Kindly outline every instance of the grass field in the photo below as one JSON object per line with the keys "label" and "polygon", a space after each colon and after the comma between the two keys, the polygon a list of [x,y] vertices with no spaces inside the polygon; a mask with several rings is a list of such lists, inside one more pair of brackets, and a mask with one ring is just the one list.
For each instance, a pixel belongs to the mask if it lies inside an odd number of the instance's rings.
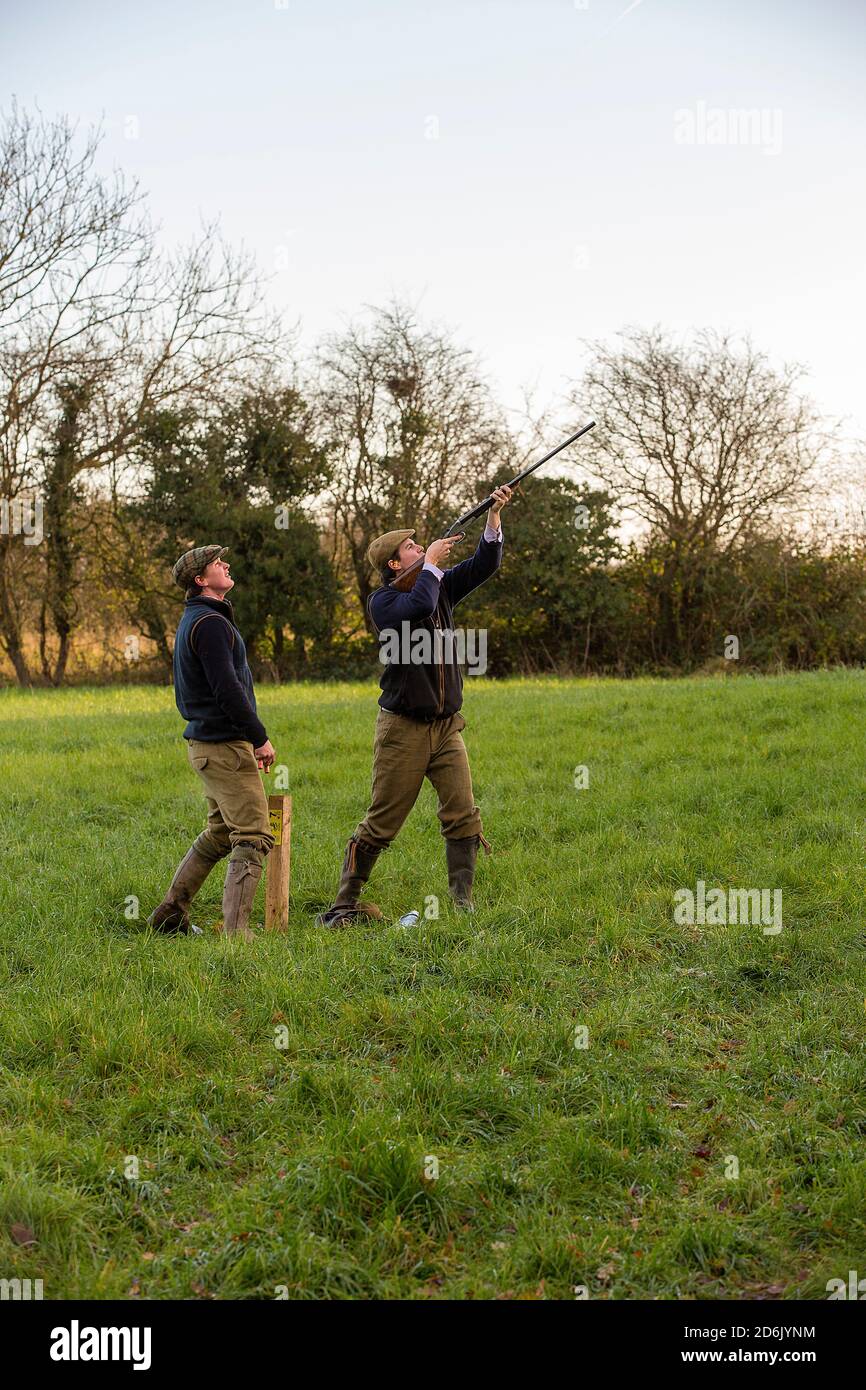
{"label": "grass field", "polygon": [[[579,1285],[593,1298],[824,1298],[827,1279],[866,1272],[866,933],[863,926],[866,672],[658,682],[467,682],[466,738],[493,858],[480,860],[474,918],[447,908],[444,856],[430,788],[370,884],[386,921],[336,933],[314,927],[312,912],[332,895],[345,839],[367,805],[375,687],[263,688],[259,703],[295,800],[290,932],[243,945],[217,935],[223,870],[210,879],[192,915],[207,931],[201,939],[152,938],[142,924],[203,819],[204,804],[186,760],[170,689],[0,693],[0,979],[2,986],[0,1277],[42,1278],[45,1298],[274,1298],[282,1286],[291,1298],[574,1298]],[[676,926],[673,893],[702,879],[709,885],[782,889],[784,930],[770,937],[758,925]],[[434,893],[442,914],[407,931],[391,924]],[[140,898],[141,920],[124,917],[129,896]],[[18,1245],[9,1232],[21,1224],[36,1244]],[[590,786],[576,789],[575,766],[587,766]]]}

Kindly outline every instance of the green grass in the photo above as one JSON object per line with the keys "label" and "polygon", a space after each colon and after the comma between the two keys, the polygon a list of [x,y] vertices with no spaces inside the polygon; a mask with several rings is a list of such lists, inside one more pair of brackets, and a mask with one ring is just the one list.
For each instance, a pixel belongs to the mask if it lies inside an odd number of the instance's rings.
{"label": "green grass", "polygon": [[[264,688],[259,702],[295,799],[290,934],[258,936],[255,943],[151,937],[142,924],[202,821],[204,805],[186,759],[169,689],[0,693],[2,1064],[0,1068],[0,1277],[43,1278],[46,1298],[273,1298],[280,1285],[294,1298],[573,1298],[579,1284],[594,1298],[825,1297],[826,1280],[866,1269],[866,1090],[863,928],[866,674],[835,672],[791,677],[619,682],[467,682],[467,742],[492,857],[480,862],[473,919],[447,908],[444,856],[430,788],[370,884],[386,921],[336,933],[314,927],[312,912],[332,895],[345,839],[366,807],[376,690],[359,686]],[[756,926],[680,927],[673,923],[673,893],[702,879],[712,886],[782,888],[785,928],[773,938]],[[209,929],[220,919],[221,869],[199,897],[194,919]],[[406,931],[391,924],[437,893],[442,915]],[[32,1229],[37,1244],[20,1247],[8,1234],[16,1222]],[[574,788],[577,764],[589,767],[589,789]],[[140,921],[123,915],[130,895],[140,898]],[[126,1156],[138,1157],[139,1181],[125,1177]],[[725,1178],[726,1155],[739,1159],[739,1179]],[[589,1047],[573,1046],[578,1025],[589,1028]],[[438,1159],[439,1179],[425,1178],[426,1156]]]}

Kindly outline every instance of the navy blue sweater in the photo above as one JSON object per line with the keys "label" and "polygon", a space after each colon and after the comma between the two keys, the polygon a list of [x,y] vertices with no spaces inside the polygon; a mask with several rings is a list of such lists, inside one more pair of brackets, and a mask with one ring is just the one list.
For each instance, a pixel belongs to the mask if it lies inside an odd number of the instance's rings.
{"label": "navy blue sweater", "polygon": [[[481,538],[474,555],[445,572],[441,582],[431,570],[422,569],[412,589],[405,592],[398,591],[390,584],[376,589],[369,599],[369,613],[379,636],[385,630],[401,631],[401,623],[408,621],[411,632],[418,628],[452,630],[453,609],[459,602],[493,575],[500,566],[503,546],[501,538],[494,542]],[[463,677],[453,650],[448,661],[423,664],[390,664],[385,666],[380,682],[382,693],[378,702],[382,708],[409,717],[427,721],[452,715],[462,707]]]}
{"label": "navy blue sweater", "polygon": [[183,737],[208,742],[221,742],[242,739],[259,748],[267,741],[267,733],[257,715],[253,682],[243,638],[235,622],[231,602],[201,596],[187,599],[175,638],[173,666],[176,705],[187,722]]}

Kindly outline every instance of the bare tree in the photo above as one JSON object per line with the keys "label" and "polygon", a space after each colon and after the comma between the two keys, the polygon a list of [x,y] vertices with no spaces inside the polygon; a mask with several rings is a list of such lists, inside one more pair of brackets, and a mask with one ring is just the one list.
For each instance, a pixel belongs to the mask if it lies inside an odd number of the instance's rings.
{"label": "bare tree", "polygon": [[325,341],[318,354],[320,414],[338,471],[330,502],[337,558],[348,558],[362,609],[371,591],[370,570],[364,554],[372,537],[390,528],[417,527],[421,539],[434,536],[451,508],[476,501],[477,484],[512,459],[516,447],[474,358],[438,329],[420,327],[412,308],[397,303],[371,312],[368,319]]}
{"label": "bare tree", "polygon": [[[270,359],[280,343],[277,322],[262,315],[259,288],[249,259],[224,247],[214,226],[206,226],[196,242],[170,258],[160,255],[137,188],[118,175],[106,180],[94,168],[101,135],[92,131],[82,142],[68,121],[24,114],[15,107],[0,129],[0,496],[10,501],[25,493],[45,493],[46,607],[52,618],[57,647],[48,675],[55,684],[63,680],[76,613],[75,533],[69,519],[81,475],[108,467],[130,449],[142,425],[152,413],[180,400],[207,400],[213,390],[249,364]],[[10,594],[18,536],[0,534],[0,639],[22,682],[30,680],[22,636]]]}
{"label": "bare tree", "polygon": [[711,558],[715,564],[743,537],[768,529],[783,511],[789,516],[805,506],[819,483],[822,465],[829,460],[832,444],[811,404],[797,392],[802,370],[788,365],[778,372],[750,343],[708,331],[699,332],[682,347],[657,328],[622,333],[618,347],[594,343],[594,359],[570,400],[590,405],[599,427],[588,437],[587,468],[610,489],[623,509],[645,522],[659,562],[660,654],[679,661],[688,652],[690,615]]}
{"label": "bare tree", "polygon": [[171,631],[176,620],[178,590],[172,581],[160,549],[165,533],[130,508],[130,497],[122,489],[129,481],[130,468],[112,468],[109,489],[102,488],[87,508],[89,525],[84,539],[92,583],[97,581],[116,613],[116,627],[122,621],[126,626],[126,636],[142,636],[154,644],[156,660],[166,675],[170,676],[172,665]]}

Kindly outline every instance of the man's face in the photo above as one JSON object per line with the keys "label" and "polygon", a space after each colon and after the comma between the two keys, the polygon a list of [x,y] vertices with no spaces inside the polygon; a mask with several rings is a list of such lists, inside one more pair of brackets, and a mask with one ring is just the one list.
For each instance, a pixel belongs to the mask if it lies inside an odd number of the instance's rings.
{"label": "man's face", "polygon": [[223,558],[218,558],[207,565],[198,578],[199,585],[203,589],[207,589],[221,596],[229,592],[234,587],[234,581],[230,576],[230,566]]}
{"label": "man's face", "polygon": [[399,547],[396,553],[396,557],[389,562],[390,567],[397,573],[404,569],[409,568],[425,554],[425,547],[413,539],[408,537]]}

